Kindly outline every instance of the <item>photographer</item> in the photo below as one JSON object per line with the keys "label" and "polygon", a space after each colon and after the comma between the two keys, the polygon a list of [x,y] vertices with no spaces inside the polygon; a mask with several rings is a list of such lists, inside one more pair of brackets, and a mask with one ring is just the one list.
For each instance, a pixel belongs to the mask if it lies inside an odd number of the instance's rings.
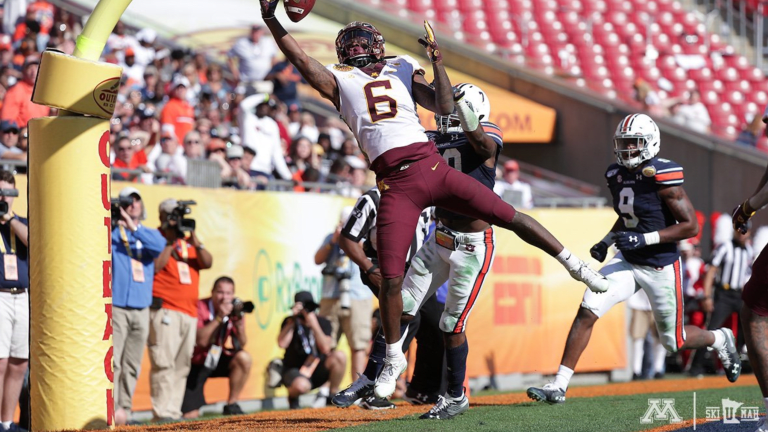
{"label": "photographer", "polygon": [[282,381],[288,390],[289,405],[291,409],[299,409],[299,396],[305,394],[329,381],[331,395],[337,391],[346,367],[346,357],[343,352],[333,350],[331,343],[331,324],[327,319],[317,316],[315,312],[318,306],[314,301],[310,292],[302,291],[295,294],[295,303],[291,310],[291,315],[283,320],[278,338],[278,346],[286,350],[283,360]]}
{"label": "photographer", "polygon": [[160,232],[155,229],[144,227],[140,221],[144,219],[146,214],[143,201],[138,190],[132,187],[127,187],[120,191],[119,198],[112,203],[112,233],[113,343],[115,420],[118,425],[126,424],[132,408],[132,399],[140,369],[144,348],[149,332],[149,307],[152,301],[152,284],[155,271],[154,261],[163,249],[165,242]]}
{"label": "photographer", "polygon": [[184,218],[193,202],[186,202],[168,198],[159,205],[160,229],[166,240],[166,246],[155,261],[154,293],[150,314],[150,332],[148,342],[151,366],[150,383],[154,420],[181,419],[181,408],[195,344],[198,311],[197,306],[199,287],[199,271],[212,267],[213,258],[196,236],[194,220]]}
{"label": "photographer", "polygon": [[373,311],[373,294],[360,280],[360,269],[356,263],[351,260],[339,246],[339,239],[342,227],[348,220],[353,208],[345,207],[341,213],[339,222],[334,232],[327,236],[315,255],[315,264],[324,264],[322,292],[319,315],[328,319],[332,326],[332,344],[335,348],[342,333],[346,336],[351,352],[351,372],[353,381],[364,371],[367,359],[367,351],[371,338],[370,318]]}
{"label": "photographer", "polygon": [[29,351],[29,305],[28,220],[17,216],[12,211],[14,197],[18,196],[14,177],[10,172],[2,170],[0,175],[0,248],[3,264],[0,274],[0,398],[3,404],[0,412],[1,430],[19,430],[17,425],[13,424],[14,414],[28,365]]}
{"label": "photographer", "polygon": [[223,275],[214,282],[211,297],[199,300],[197,304],[198,317],[195,349],[192,361],[192,365],[187,381],[182,410],[184,418],[198,418],[200,407],[206,404],[203,390],[207,378],[229,377],[229,394],[227,402],[223,409],[223,415],[244,414],[237,402],[240,394],[249,376],[252,362],[250,354],[243,349],[247,342],[243,313],[252,311],[243,309],[243,302],[234,297],[235,289],[234,280]]}

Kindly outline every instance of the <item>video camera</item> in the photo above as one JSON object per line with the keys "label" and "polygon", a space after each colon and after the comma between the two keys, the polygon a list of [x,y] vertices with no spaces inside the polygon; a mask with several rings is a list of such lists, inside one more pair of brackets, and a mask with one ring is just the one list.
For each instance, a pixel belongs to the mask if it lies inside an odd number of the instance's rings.
{"label": "video camera", "polygon": [[245,313],[252,313],[255,307],[253,302],[249,301],[244,302],[238,298],[233,298],[233,308],[230,314],[230,318],[242,318]]}
{"label": "video camera", "polygon": [[195,230],[196,226],[195,219],[187,218],[184,217],[192,212],[190,206],[196,205],[196,202],[192,200],[187,200],[185,201],[177,201],[177,206],[168,216],[168,221],[175,221],[178,230],[182,232],[190,232]]}
{"label": "video camera", "polygon": [[[11,197],[18,197],[19,193],[17,189],[0,189],[0,197],[8,196]],[[8,213],[9,209],[8,203],[4,201],[0,201],[0,218]]]}

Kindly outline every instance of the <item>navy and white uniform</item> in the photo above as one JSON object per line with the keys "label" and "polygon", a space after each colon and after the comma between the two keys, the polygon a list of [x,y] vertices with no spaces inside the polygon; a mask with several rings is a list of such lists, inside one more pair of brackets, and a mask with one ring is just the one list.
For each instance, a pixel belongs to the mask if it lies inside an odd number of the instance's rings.
{"label": "navy and white uniform", "polygon": [[[444,311],[440,320],[440,328],[443,332],[460,333],[464,331],[467,319],[484,283],[486,276],[492,265],[495,249],[495,236],[492,226],[483,232],[471,233],[464,233],[453,230],[438,224],[438,228],[413,258],[403,284],[403,309],[405,314],[413,315],[420,307],[424,300],[430,297],[440,286],[449,281]],[[435,142],[438,150],[449,166],[471,176],[492,191],[495,183],[495,167],[485,166],[486,159],[476,153],[464,132],[442,134],[436,131],[428,131],[427,135]],[[497,144],[496,161],[503,145],[501,130],[495,124],[488,122],[480,122],[485,131]],[[473,219],[444,209],[436,208],[435,213],[438,218],[455,219]]]}
{"label": "navy and white uniform", "polygon": [[[617,253],[600,271],[612,283],[606,293],[597,294],[587,290],[581,305],[601,317],[617,303],[627,300],[638,290],[643,289],[649,297],[662,344],[671,352],[677,351],[685,341],[683,325],[683,284],[682,267],[679,252],[675,243],[664,243],[644,247],[636,250]],[[605,176],[613,198],[614,209],[624,223],[624,231],[634,232],[639,235],[661,230],[677,223],[671,212],[659,195],[660,189],[666,186],[681,186],[684,181],[683,167],[675,162],[661,158],[652,158],[634,173],[621,165],[613,164],[607,170]]]}

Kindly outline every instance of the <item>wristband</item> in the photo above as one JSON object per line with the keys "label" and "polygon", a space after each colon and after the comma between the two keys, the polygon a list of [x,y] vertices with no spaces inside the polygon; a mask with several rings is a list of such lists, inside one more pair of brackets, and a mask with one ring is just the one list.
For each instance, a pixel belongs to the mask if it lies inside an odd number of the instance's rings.
{"label": "wristband", "polygon": [[220,323],[223,323],[223,318],[221,318],[221,317],[217,315],[215,318],[216,321]]}
{"label": "wristband", "polygon": [[368,275],[372,274],[375,270],[379,268],[379,266],[375,264],[367,270],[366,271],[366,275]]}
{"label": "wristband", "polygon": [[660,236],[658,231],[653,231],[655,232],[647,233],[643,234],[646,244],[647,245],[652,245],[659,244],[660,242]]}
{"label": "wristband", "polygon": [[456,110],[462,129],[466,132],[471,132],[476,130],[479,125],[479,121],[475,113],[464,98],[462,98],[455,103]]}

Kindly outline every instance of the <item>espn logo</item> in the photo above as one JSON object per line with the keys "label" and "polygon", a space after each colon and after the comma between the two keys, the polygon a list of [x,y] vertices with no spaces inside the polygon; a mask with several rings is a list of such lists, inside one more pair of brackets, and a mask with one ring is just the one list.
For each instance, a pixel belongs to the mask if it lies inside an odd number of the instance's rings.
{"label": "espn logo", "polygon": [[[494,325],[537,325],[541,324],[542,309],[541,286],[538,282],[496,282],[493,287],[494,297]],[[536,258],[513,256],[496,256],[492,272],[496,275],[507,274],[517,279],[521,278],[530,279],[525,276],[535,276],[537,280],[542,274],[542,268],[541,261]]]}

